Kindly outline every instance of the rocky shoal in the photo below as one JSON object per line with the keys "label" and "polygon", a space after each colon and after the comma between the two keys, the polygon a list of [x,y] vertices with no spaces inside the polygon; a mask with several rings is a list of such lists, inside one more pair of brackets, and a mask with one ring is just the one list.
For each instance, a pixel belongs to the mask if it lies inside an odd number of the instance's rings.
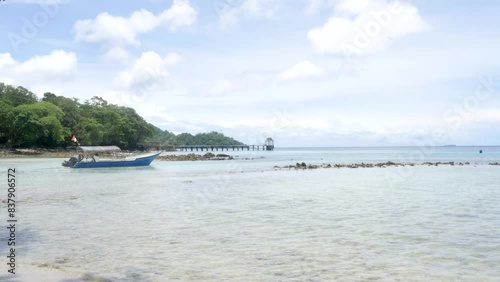
{"label": "rocky shoal", "polygon": [[[384,163],[366,163],[344,164],[323,164],[319,165],[313,164],[307,164],[304,162],[293,165],[283,166],[274,166],[274,170],[284,170],[289,169],[302,170],[312,169],[327,168],[350,168],[354,169],[359,168],[384,168],[388,167],[411,166],[468,166],[472,164],[469,162],[435,162],[413,163],[397,163],[389,161]],[[500,166],[500,163],[496,162],[497,163],[489,163],[489,165]]]}
{"label": "rocky shoal", "polygon": [[203,155],[196,154],[178,155],[168,155],[160,156],[155,160],[164,161],[194,161],[215,160],[233,160],[233,157],[229,155],[223,154],[218,154],[216,155],[212,153],[209,152]]}

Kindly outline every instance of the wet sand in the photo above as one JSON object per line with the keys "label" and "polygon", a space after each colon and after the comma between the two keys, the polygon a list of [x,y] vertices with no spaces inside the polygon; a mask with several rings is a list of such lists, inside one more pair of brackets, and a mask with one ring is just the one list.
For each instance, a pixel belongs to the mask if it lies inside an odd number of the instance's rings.
{"label": "wet sand", "polygon": [[71,155],[77,153],[75,151],[67,150],[68,151],[63,150],[59,150],[49,151],[29,149],[13,150],[9,150],[5,149],[0,151],[0,158],[38,158],[36,157],[43,158],[66,158]]}

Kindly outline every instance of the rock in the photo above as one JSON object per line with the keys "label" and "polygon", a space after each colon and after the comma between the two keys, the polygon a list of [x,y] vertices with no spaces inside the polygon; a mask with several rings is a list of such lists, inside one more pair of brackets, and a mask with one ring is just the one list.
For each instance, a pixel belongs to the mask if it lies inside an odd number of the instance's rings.
{"label": "rock", "polygon": [[186,155],[166,155],[157,157],[157,160],[162,161],[195,161],[214,160],[231,160],[234,158],[231,156],[226,157],[222,157],[218,158],[212,153],[209,152],[204,155],[198,155],[193,153]]}
{"label": "rock", "polygon": [[211,153],[212,152],[208,152],[202,156],[206,159],[209,159],[215,157],[215,154]]}
{"label": "rock", "polygon": [[216,157],[219,158],[228,158],[231,156],[224,154],[217,154]]}

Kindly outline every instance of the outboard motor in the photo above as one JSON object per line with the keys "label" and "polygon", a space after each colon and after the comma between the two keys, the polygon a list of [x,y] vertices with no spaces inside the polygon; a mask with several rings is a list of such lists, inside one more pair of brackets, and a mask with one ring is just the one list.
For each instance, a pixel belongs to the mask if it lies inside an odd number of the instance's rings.
{"label": "outboard motor", "polygon": [[64,161],[62,164],[62,166],[67,167],[72,167],[77,163],[80,161],[80,156],[78,155],[73,155],[73,157],[72,155],[68,161]]}

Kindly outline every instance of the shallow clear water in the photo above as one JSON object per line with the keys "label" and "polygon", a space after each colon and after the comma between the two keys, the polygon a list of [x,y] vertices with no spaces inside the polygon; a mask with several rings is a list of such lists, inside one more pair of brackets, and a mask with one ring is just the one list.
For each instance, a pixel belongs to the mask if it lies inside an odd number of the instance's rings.
{"label": "shallow clear water", "polygon": [[[24,264],[60,269],[78,278],[94,281],[365,281],[496,281],[500,275],[500,191],[497,186],[500,179],[500,166],[489,166],[489,162],[500,162],[500,147],[483,148],[484,154],[478,154],[479,147],[437,148],[414,157],[419,148],[285,149],[270,152],[223,152],[240,157],[232,161],[188,162],[154,162],[148,168],[72,169],[60,167],[61,159],[0,159],[2,171],[10,167],[18,168],[19,259]],[[305,163],[415,162],[428,161],[470,161],[470,166],[428,166],[357,169],[323,169],[303,171],[274,171],[273,166]],[[0,214],[3,223],[6,219],[5,203]],[[3,235],[0,244],[7,248]],[[5,172],[0,181],[6,184]]]}

